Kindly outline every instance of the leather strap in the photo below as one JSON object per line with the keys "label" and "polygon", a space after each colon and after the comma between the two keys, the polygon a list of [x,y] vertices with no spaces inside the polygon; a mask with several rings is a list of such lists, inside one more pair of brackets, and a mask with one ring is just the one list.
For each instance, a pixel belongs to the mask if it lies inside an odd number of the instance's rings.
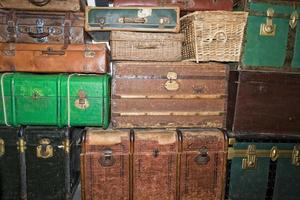
{"label": "leather strap", "polygon": [[296,28],[297,30],[296,26],[294,29],[289,26],[289,31],[288,35],[287,46],[286,55],[284,63],[284,68],[289,71],[291,70],[291,65],[293,60],[295,44],[296,40]]}
{"label": "leather strap", "polygon": [[16,42],[16,36],[17,38],[16,31],[16,18],[15,11],[10,11],[7,16],[7,22],[8,28],[7,26],[8,38],[8,42]]}
{"label": "leather strap", "polygon": [[71,33],[70,35],[71,23],[71,13],[67,12],[69,13],[66,13],[64,23],[64,44],[63,49],[67,49],[67,48],[70,43],[70,39]]}

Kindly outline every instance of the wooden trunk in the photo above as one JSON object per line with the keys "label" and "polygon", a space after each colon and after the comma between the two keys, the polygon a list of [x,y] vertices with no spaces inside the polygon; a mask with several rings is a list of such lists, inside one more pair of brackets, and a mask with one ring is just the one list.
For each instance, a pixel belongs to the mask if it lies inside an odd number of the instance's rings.
{"label": "wooden trunk", "polygon": [[122,128],[145,127],[151,127],[155,128],[162,127],[192,127],[221,128],[225,126],[227,98],[228,66],[223,64],[212,63],[200,64],[185,62],[169,62],[165,63],[151,62],[116,62],[114,66],[112,92],[112,121],[114,127]]}

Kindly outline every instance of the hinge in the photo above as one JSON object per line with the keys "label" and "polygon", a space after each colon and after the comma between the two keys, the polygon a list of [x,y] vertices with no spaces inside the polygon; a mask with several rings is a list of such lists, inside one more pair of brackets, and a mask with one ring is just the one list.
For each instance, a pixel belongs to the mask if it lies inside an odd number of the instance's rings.
{"label": "hinge", "polygon": [[292,154],[292,164],[298,167],[300,166],[300,146],[295,146]]}
{"label": "hinge", "polygon": [[273,23],[274,9],[273,8],[269,8],[267,11],[267,17],[266,22],[265,24],[261,24],[260,31],[260,35],[265,36],[275,36],[276,30],[276,25],[274,24]]}
{"label": "hinge", "polygon": [[20,153],[24,153],[26,149],[26,141],[22,138],[21,137],[17,143],[17,149],[18,149]]}
{"label": "hinge", "polygon": [[5,151],[5,143],[3,139],[1,137],[0,140],[0,157],[4,155]]}
{"label": "hinge", "polygon": [[245,169],[252,169],[256,168],[257,159],[256,152],[256,146],[254,145],[249,145],[248,147],[247,154],[247,158],[244,158],[242,161],[242,168]]}

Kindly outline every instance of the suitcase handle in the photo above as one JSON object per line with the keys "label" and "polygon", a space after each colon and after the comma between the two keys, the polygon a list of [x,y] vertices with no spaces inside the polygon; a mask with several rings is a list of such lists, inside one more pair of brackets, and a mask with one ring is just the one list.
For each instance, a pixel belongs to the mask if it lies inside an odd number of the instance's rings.
{"label": "suitcase handle", "polygon": [[28,35],[33,38],[40,39],[44,38],[49,36],[49,33],[44,32],[42,33],[38,33],[28,32]]}
{"label": "suitcase handle", "polygon": [[49,48],[46,49],[48,50],[42,51],[43,56],[44,55],[56,55],[61,56],[65,55],[65,51],[61,50],[53,50],[53,49],[49,47]]}
{"label": "suitcase handle", "polygon": [[40,6],[41,7],[46,5],[52,0],[29,0],[29,2],[37,6]]}
{"label": "suitcase handle", "polygon": [[137,23],[142,24],[147,22],[147,19],[145,18],[134,18],[122,17],[118,19],[119,23]]}
{"label": "suitcase handle", "polygon": [[158,47],[158,45],[155,45],[151,44],[153,45],[149,45],[145,44],[147,45],[139,44],[135,46],[135,48],[140,49],[157,49]]}

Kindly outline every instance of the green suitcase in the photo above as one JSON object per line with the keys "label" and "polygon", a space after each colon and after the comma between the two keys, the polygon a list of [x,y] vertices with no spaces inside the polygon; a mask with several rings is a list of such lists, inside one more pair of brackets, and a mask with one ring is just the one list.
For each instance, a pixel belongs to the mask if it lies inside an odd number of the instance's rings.
{"label": "green suitcase", "polygon": [[175,7],[128,7],[124,8],[120,7],[86,7],[86,12],[85,31],[110,31],[114,30],[133,31],[156,32],[179,32],[179,8]]}
{"label": "green suitcase", "polygon": [[228,150],[227,190],[225,195],[227,200],[294,200],[299,199],[300,181],[300,138],[293,138],[289,137],[273,139],[273,138],[255,136],[251,139],[247,138],[230,138],[229,141],[230,147]]}
{"label": "green suitcase", "polygon": [[66,126],[99,126],[108,127],[110,116],[110,79],[109,75],[89,75],[73,74],[39,75],[20,73],[7,73],[0,74],[1,80],[0,85],[1,89],[0,112],[0,124],[16,126],[23,125],[53,125],[61,127]]}
{"label": "green suitcase", "polygon": [[299,22],[300,8],[300,1],[282,1],[274,0],[270,1],[262,0],[248,0],[246,4],[246,8],[249,12],[246,35],[245,36],[245,41],[242,59],[242,67],[246,69],[263,69],[295,71],[300,70],[300,26]]}

